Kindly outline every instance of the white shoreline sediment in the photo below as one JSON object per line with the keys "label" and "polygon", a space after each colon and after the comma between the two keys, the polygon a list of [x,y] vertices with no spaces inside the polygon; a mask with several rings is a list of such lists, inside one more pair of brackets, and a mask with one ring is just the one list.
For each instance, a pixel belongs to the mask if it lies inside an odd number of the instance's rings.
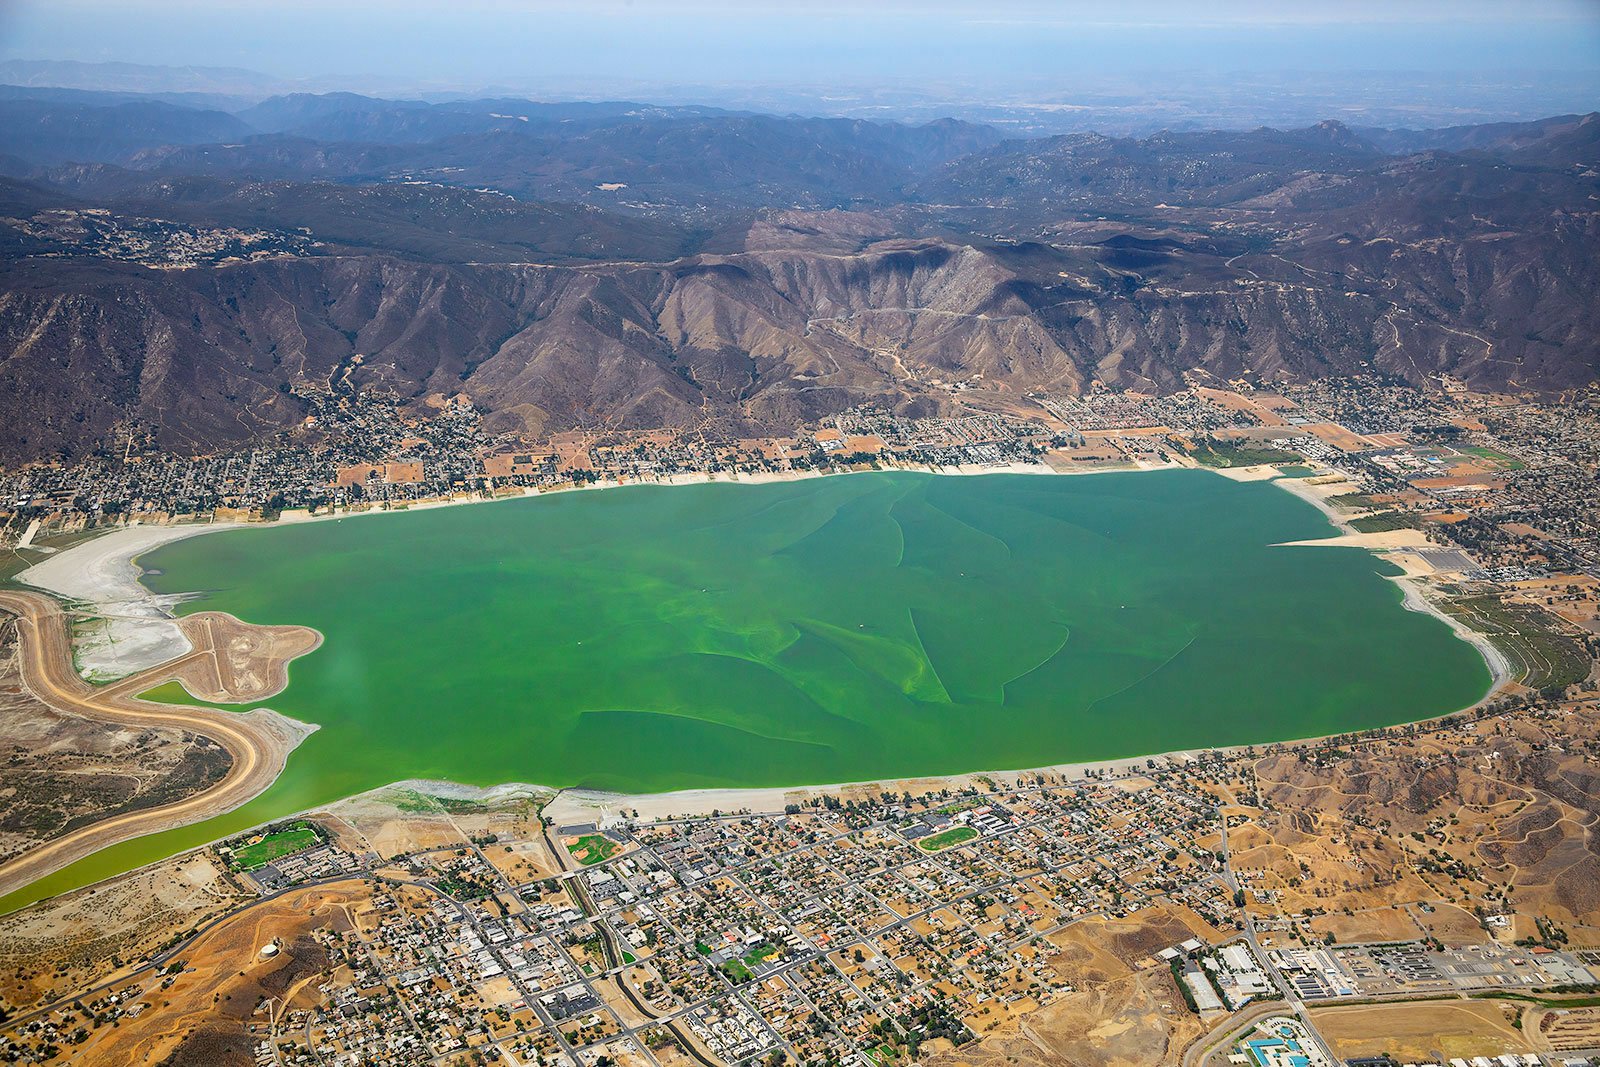
{"label": "white shoreline sediment", "polygon": [[192,651],[192,645],[174,620],[172,610],[184,597],[156,595],[142,584],[137,558],[156,547],[193,536],[241,526],[233,522],[201,525],[132,525],[119,527],[53,555],[18,574],[17,581],[87,608],[103,622],[74,636],[75,660],[82,675],[96,681],[120,678],[169,661]]}

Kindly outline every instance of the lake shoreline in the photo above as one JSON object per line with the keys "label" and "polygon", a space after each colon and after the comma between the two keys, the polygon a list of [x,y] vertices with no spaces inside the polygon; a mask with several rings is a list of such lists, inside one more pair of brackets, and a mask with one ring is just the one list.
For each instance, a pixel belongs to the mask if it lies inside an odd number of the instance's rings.
{"label": "lake shoreline", "polygon": [[[1282,476],[1273,464],[1234,468],[1210,468],[1171,463],[1060,470],[1043,463],[1012,463],[992,466],[899,467],[854,471],[807,471],[740,473],[689,472],[652,480],[610,480],[490,497],[464,497],[393,508],[374,507],[315,514],[288,513],[277,521],[117,526],[19,573],[16,580],[69,603],[87,604],[109,618],[108,630],[121,629],[113,657],[122,673],[110,675],[108,680],[157,667],[192,650],[176,621],[175,607],[197,594],[157,594],[144,585],[140,558],[162,546],[208,533],[342,520],[367,515],[389,515],[598,490],[705,484],[760,485],[856,475],[903,472],[959,477],[1014,474],[1074,476],[1171,470],[1206,470],[1236,482],[1266,481],[1319,509],[1337,533],[1332,537],[1285,543],[1282,547],[1356,547],[1381,559],[1386,552],[1406,547],[1392,534],[1364,535],[1355,531],[1306,479]],[[1479,653],[1492,681],[1479,700],[1457,711],[1474,709],[1500,693],[1509,680],[1509,664],[1490,641],[1429,601],[1412,575],[1387,576],[1399,588],[1405,609],[1433,616]],[[79,666],[95,666],[80,650]]]}
{"label": "lake shoreline", "polygon": [[[1511,667],[1506,658],[1486,636],[1469,628],[1457,618],[1446,613],[1423,593],[1420,583],[1408,573],[1388,577],[1402,591],[1402,605],[1408,610],[1433,616],[1441,621],[1461,639],[1472,645],[1483,658],[1491,676],[1489,689],[1472,708],[1479,706],[1499,693],[1510,680]],[[1374,554],[1415,546],[1408,544],[1405,535],[1413,531],[1399,531],[1375,534],[1362,534],[1347,522],[1325,498],[1303,479],[1275,479],[1275,484],[1317,507],[1340,533],[1338,537],[1311,541],[1286,543],[1283,547],[1341,547],[1356,548]]]}
{"label": "lake shoreline", "polygon": [[81,673],[95,681],[110,681],[158,666],[193,650],[174,620],[176,607],[189,598],[184,594],[157,594],[144,585],[139,558],[165,545],[210,533],[243,529],[263,529],[382,515],[395,515],[474,505],[485,505],[565,494],[636,487],[717,484],[749,486],[867,474],[904,472],[964,477],[1007,474],[1075,476],[1194,468],[1175,463],[1134,466],[1112,466],[1060,471],[1042,463],[1011,463],[991,466],[895,467],[855,471],[803,471],[750,473],[688,472],[655,479],[604,480],[488,497],[474,495],[415,502],[396,507],[375,506],[313,514],[288,510],[278,520],[115,525],[20,572],[14,580],[72,605],[88,605],[99,618],[100,630],[74,649]]}
{"label": "lake shoreline", "polygon": [[[635,794],[535,786],[524,787],[558,795],[552,818],[563,824],[617,819],[622,811],[638,811],[641,818],[671,818],[742,809],[780,811],[798,796],[814,797],[826,792],[894,787],[959,788],[982,781],[1005,781],[1043,774],[1071,780],[1087,778],[1091,769],[1134,773],[1149,761],[1185,761],[1202,752],[1239,752],[1272,744],[1301,744],[1334,734],[1299,739],[1146,754],[1014,770],[978,771],[827,785],[799,785],[764,787],[721,787]],[[123,527],[68,550],[38,566],[69,574],[76,570],[83,574],[75,600],[93,602],[96,591],[126,597],[130,580],[153,602],[157,597],[140,583],[139,557],[161,545],[204,533],[269,525],[254,523],[220,523],[204,525]],[[910,468],[842,473],[943,473],[948,475],[1133,473],[1150,469],[1187,469],[1182,464],[1061,472],[1040,464],[963,470],[923,471]],[[597,484],[593,488],[703,483],[758,484],[833,476],[813,471],[792,474],[738,478],[707,476]],[[1234,481],[1269,480],[1318,506],[1336,529],[1349,531],[1326,504],[1317,502],[1315,493],[1294,490],[1298,479],[1278,477],[1273,467],[1213,471]],[[1497,694],[1503,684],[1503,671],[1477,641],[1471,641],[1484,659],[1492,677],[1488,690],[1473,704],[1415,722],[1426,723],[1480,706]],[[366,510],[283,520],[288,524],[454,505],[458,503],[496,502],[488,498],[442,502],[411,508]],[[1410,582],[1397,578],[1409,607],[1436,615],[1460,635],[1460,627],[1416,593]],[[508,786],[481,787],[451,784],[449,788],[477,795]],[[182,594],[168,595],[168,610],[187,599]],[[90,565],[69,567],[78,553],[88,557]],[[146,614],[131,617],[145,624],[155,621]],[[539,492],[494,499],[525,499]],[[333,801],[308,810],[325,811]],[[1327,544],[1339,544],[1338,537],[1325,539]],[[1304,543],[1320,546],[1322,539]],[[444,783],[426,783],[444,789]],[[351,795],[364,796],[379,789]]]}

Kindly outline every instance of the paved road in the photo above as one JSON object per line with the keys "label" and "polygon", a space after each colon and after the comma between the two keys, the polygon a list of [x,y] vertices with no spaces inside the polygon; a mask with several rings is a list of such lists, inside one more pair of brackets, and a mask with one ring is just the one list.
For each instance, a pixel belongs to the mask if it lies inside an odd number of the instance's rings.
{"label": "paved road", "polygon": [[172,803],[112,816],[34,848],[0,867],[0,896],[8,895],[100,849],[145,834],[193,823],[235,808],[264,791],[282,771],[287,753],[284,745],[243,715],[203,708],[139,702],[134,696],[170,678],[186,663],[215,654],[209,645],[107,687],[97,688],[81,680],[73,669],[67,616],[56,601],[41,594],[0,590],[0,610],[18,615],[18,661],[23,682],[33,695],[55,708],[95,721],[144,727],[155,726],[182,729],[211,738],[232,757],[228,771],[213,786]]}
{"label": "paved road", "polygon": [[[1259,941],[1253,915],[1247,907],[1242,909],[1246,940],[1256,958],[1276,987],[1284,1001],[1270,1005],[1277,1010],[1268,1014],[1292,1014],[1304,1025],[1311,1040],[1317,1044],[1329,1063],[1339,1063],[1327,1041],[1313,1023],[1302,1000],[1293,986],[1279,971]],[[1219,849],[1223,858],[1223,881],[1235,893],[1241,892],[1243,888],[1234,871],[1228,837],[1227,815],[1219,806],[1217,813],[1220,830]],[[1185,1056],[1184,1067],[1192,1067],[1190,1056],[1205,1040],[1190,1047]],[[1248,1015],[1252,1019],[1259,1017],[1252,1013]]]}
{"label": "paved road", "polygon": [[1260,1020],[1276,1015],[1286,1015],[1284,1004],[1277,1002],[1261,1002],[1249,1006],[1241,1012],[1230,1016],[1217,1028],[1195,1040],[1184,1053],[1181,1067],[1203,1067],[1210,1055],[1215,1052],[1224,1052]]}

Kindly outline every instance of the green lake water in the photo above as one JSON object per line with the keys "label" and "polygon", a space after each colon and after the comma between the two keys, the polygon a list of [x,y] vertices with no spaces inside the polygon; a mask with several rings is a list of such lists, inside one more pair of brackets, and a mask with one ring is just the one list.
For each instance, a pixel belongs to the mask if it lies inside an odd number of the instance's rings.
{"label": "green lake water", "polygon": [[165,546],[142,559],[151,589],[203,592],[186,610],[221,609],[252,623],[310,625],[325,634],[323,647],[292,665],[289,689],[265,704],[322,728],[293,753],[281,780],[253,803],[219,819],[109,848],[6,900],[3,911],[277,817],[407,777],[487,785],[512,781],[640,792],[702,787],[816,784],[1014,768],[1325,734],[1436,716],[1474,703],[1491,680],[1481,656],[1434,617],[1405,610],[1385,564],[1360,549],[1274,546],[1334,534],[1317,509],[1280,488],[1193,470],[1065,477],[878,473],[762,485],[717,484],[558,494],[494,504],[211,534]]}

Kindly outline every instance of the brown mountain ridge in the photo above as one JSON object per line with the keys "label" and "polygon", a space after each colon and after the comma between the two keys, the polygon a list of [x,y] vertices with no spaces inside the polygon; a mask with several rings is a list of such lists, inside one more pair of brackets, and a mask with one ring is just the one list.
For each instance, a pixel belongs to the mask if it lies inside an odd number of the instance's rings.
{"label": "brown mountain ridge", "polygon": [[[978,378],[995,390],[1080,390],[1092,383],[1159,391],[1180,387],[1188,370],[1273,381],[1378,369],[1422,383],[1447,373],[1477,386],[1552,392],[1595,379],[1600,252],[1600,186],[1593,115],[1480,138],[1451,134],[1471,149],[1394,155],[1336,123],[1305,130],[996,142],[969,129],[806,127],[704,116],[655,120],[632,115],[583,125],[581,155],[649,160],[651,121],[692,124],[692,141],[719,140],[717,153],[697,169],[647,167],[665,204],[739,169],[738,159],[824,130],[830,139],[808,158],[828,173],[799,194],[777,179],[751,210],[749,185],[725,184],[699,205],[551,203],[441,180],[327,182],[279,175],[160,175],[118,164],[39,162],[0,190],[0,462],[73,459],[100,447],[125,419],[151,426],[163,447],[202,452],[264,440],[301,419],[295,388],[334,377],[408,398],[462,392],[487,413],[490,428],[534,435],[582,424],[645,427],[688,423],[712,411],[757,430],[778,430],[866,401],[924,412],[949,403],[941,383]],[[386,146],[387,153],[447,151],[433,143]],[[660,141],[679,154],[686,132],[674,127]],[[894,190],[886,174],[922,173]]]}

